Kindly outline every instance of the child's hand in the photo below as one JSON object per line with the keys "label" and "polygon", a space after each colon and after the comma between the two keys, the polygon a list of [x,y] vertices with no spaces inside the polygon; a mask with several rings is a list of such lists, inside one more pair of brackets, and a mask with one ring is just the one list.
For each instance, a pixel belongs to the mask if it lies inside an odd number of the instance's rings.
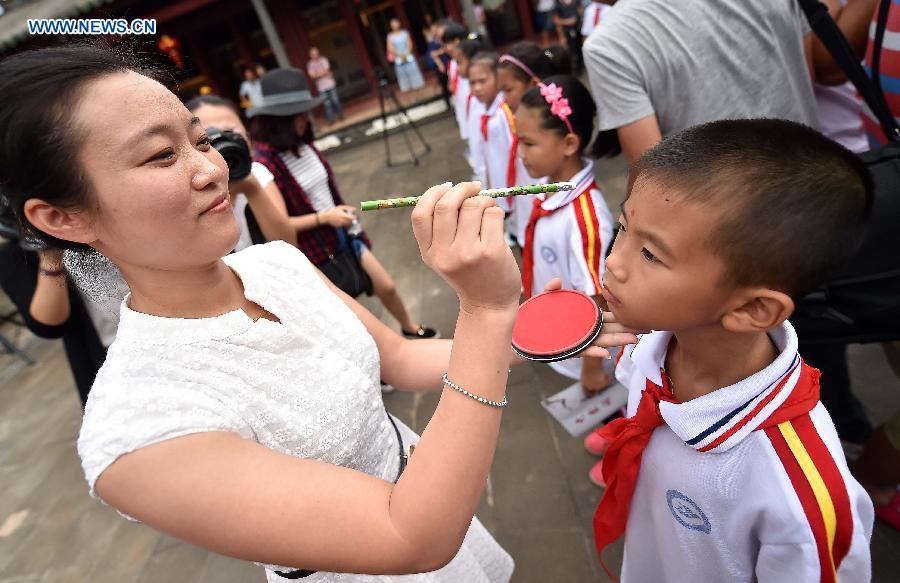
{"label": "child's hand", "polygon": [[503,224],[504,214],[493,199],[477,196],[481,183],[463,182],[451,188],[446,184],[433,187],[424,194],[412,214],[413,229],[424,262],[450,284],[458,294],[461,309],[471,312],[487,309],[513,310],[517,307],[521,284],[521,277],[514,258],[503,237]]}
{"label": "child's hand", "polygon": [[606,348],[636,343],[637,341],[636,331],[618,324],[613,312],[603,311],[603,325],[600,333],[591,346],[577,355],[583,357],[606,359],[610,358],[610,353]]}
{"label": "child's hand", "polygon": [[581,385],[586,396],[590,397],[602,391],[612,384],[613,379],[605,370],[603,366],[603,359],[591,357],[585,357],[582,362]]}

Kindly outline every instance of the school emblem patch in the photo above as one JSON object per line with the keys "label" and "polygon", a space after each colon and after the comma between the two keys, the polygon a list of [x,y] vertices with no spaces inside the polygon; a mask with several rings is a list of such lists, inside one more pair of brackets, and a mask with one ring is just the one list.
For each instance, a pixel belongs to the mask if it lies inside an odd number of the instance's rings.
{"label": "school emblem patch", "polygon": [[666,494],[668,506],[674,517],[681,525],[689,529],[700,531],[709,534],[711,530],[711,524],[705,514],[694,501],[687,496],[675,490],[668,490]]}
{"label": "school emblem patch", "polygon": [[542,246],[540,250],[541,257],[546,263],[551,264],[556,263],[558,259],[557,255],[553,249],[547,246]]}

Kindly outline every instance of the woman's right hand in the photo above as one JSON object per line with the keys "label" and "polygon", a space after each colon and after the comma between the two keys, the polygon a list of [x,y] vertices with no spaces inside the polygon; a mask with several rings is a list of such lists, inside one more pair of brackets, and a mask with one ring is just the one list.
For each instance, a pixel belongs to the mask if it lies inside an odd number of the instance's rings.
{"label": "woman's right hand", "polygon": [[511,251],[504,241],[503,230],[504,213],[491,198],[477,196],[481,186],[479,182],[464,182],[452,187],[447,184],[432,187],[422,197],[412,214],[413,229],[424,262],[453,287],[459,297],[461,309],[472,312],[482,309],[514,309],[518,304],[521,286],[521,275]]}
{"label": "woman's right hand", "polygon": [[356,215],[355,207],[347,205],[339,205],[329,210],[319,213],[319,219],[321,224],[331,226],[337,228],[345,228],[351,225]]}

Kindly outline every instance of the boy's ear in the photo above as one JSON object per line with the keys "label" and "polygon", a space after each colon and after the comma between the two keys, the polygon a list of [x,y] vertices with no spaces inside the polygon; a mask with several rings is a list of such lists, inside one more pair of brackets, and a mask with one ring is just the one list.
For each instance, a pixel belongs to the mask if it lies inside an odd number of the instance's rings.
{"label": "boy's ear", "polygon": [[97,239],[92,220],[87,212],[80,210],[66,210],[52,205],[40,199],[33,198],[26,201],[23,209],[26,219],[37,229],[58,239],[80,243],[91,243]]}
{"label": "boy's ear", "polygon": [[789,318],[794,309],[794,303],[790,296],[782,292],[766,288],[751,288],[740,294],[736,302],[736,306],[725,313],[721,320],[723,327],[730,331],[737,332],[752,332],[767,331],[776,327]]}

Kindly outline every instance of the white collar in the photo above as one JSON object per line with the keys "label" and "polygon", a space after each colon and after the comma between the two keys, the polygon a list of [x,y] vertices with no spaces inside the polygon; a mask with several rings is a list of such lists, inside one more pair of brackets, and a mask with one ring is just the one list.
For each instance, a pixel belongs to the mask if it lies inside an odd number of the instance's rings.
{"label": "white collar", "polygon": [[[756,429],[786,400],[800,375],[800,359],[797,349],[797,335],[789,322],[785,321],[781,326],[769,332],[769,336],[780,352],[773,362],[762,370],[736,383],[684,403],[660,402],[660,412],[667,425],[683,441],[698,450],[717,452],[726,451],[736,445]],[[666,353],[672,336],[672,332],[653,332],[642,336],[632,352],[631,358],[638,372],[653,383],[661,386]],[[786,376],[788,381],[780,383]],[[708,447],[718,441],[713,448]]]}
{"label": "white collar", "polygon": [[572,177],[569,181],[576,184],[575,190],[560,193],[548,198],[546,194],[539,194],[535,196],[542,200],[541,208],[547,211],[555,211],[573,201],[583,194],[594,183],[594,164],[592,160],[584,158],[582,160],[583,166],[581,170]]}
{"label": "white collar", "polygon": [[498,110],[501,106],[504,101],[504,95],[502,91],[497,93],[497,95],[489,107],[486,108],[484,115],[493,116]]}

